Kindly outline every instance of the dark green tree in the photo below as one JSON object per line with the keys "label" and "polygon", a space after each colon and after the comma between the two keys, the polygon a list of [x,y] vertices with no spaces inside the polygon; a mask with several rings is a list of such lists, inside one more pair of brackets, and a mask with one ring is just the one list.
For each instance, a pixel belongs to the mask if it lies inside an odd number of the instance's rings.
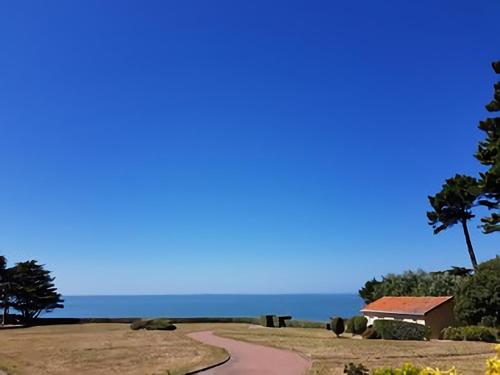
{"label": "dark green tree", "polygon": [[498,257],[480,264],[473,275],[465,279],[458,291],[456,296],[455,309],[456,315],[459,320],[470,325],[475,325],[487,319],[496,325],[500,325],[500,257]]}
{"label": "dark green tree", "polygon": [[462,226],[471,262],[473,267],[477,268],[477,262],[469,232],[467,222],[474,217],[472,210],[481,192],[479,186],[477,179],[469,176],[461,175],[456,174],[453,178],[447,179],[440,192],[433,196],[429,196],[429,201],[434,211],[427,212],[429,223],[434,229],[434,234],[437,234],[446,229],[458,223]]}
{"label": "dark green tree", "polygon": [[29,323],[36,318],[44,311],[49,312],[57,308],[63,308],[63,301],[54,284],[54,277],[50,276],[50,271],[44,269],[42,265],[39,264],[34,260],[17,263],[12,269],[12,274],[11,278],[12,282],[12,295],[11,306],[20,313],[25,323]]}
{"label": "dark green tree", "polygon": [[[479,123],[479,129],[483,131],[486,135],[485,139],[479,143],[478,151],[475,155],[479,162],[489,168],[486,172],[480,174],[480,178],[479,183],[482,191],[482,195],[479,203],[485,206],[492,211],[490,215],[481,219],[483,231],[489,233],[500,231],[500,195],[500,117],[489,118]],[[494,98],[485,108],[490,112],[496,112],[500,111],[500,81],[494,85]],[[492,64],[494,71],[500,75],[500,60]]]}
{"label": "dark green tree", "polygon": [[370,303],[377,299],[377,294],[376,290],[378,286],[382,283],[374,278],[371,280],[367,281],[364,285],[358,292],[359,296],[363,299],[366,304]]}
{"label": "dark green tree", "polygon": [[10,281],[10,271],[7,267],[7,260],[4,256],[0,256],[0,306],[3,310],[2,317],[2,325],[6,325],[9,308],[9,293],[11,284]]}

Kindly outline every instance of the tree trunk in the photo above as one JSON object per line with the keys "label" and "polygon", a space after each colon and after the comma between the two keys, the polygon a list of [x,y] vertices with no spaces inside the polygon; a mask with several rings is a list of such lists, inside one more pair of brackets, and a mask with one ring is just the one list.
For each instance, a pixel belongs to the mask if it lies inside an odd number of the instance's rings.
{"label": "tree trunk", "polygon": [[477,267],[477,262],[476,258],[472,244],[470,237],[469,231],[468,230],[466,218],[462,220],[462,225],[465,237],[468,250],[472,265],[475,270]]}

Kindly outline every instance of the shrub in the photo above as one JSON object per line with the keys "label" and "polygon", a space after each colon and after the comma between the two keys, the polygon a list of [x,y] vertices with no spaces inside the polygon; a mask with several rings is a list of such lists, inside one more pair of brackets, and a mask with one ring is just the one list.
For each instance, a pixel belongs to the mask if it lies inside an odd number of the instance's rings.
{"label": "shrub", "polygon": [[463,327],[449,327],[443,330],[442,334],[443,338],[447,340],[462,341],[477,341],[492,342],[496,342],[496,334],[494,329],[488,327],[478,326],[467,326]]}
{"label": "shrub", "polygon": [[346,328],[345,332],[361,335],[366,329],[367,325],[367,318],[363,316],[355,316],[345,321],[347,322],[346,323]]}
{"label": "shrub", "polygon": [[373,375],[458,375],[456,369],[453,367],[446,371],[442,371],[438,369],[429,368],[429,367],[424,368],[420,368],[413,365],[409,363],[403,365],[400,369],[396,368],[385,368],[377,369],[373,371]]}
{"label": "shrub", "polygon": [[348,365],[345,365],[344,369],[344,373],[348,375],[369,375],[369,369],[364,366],[364,365],[360,363],[360,364],[349,363]]}
{"label": "shrub", "polygon": [[366,317],[362,316],[356,316],[354,317],[353,318],[353,333],[356,334],[361,334],[366,330],[368,321]]}
{"label": "shrub", "polygon": [[459,289],[456,297],[455,310],[458,320],[466,323],[470,325],[478,325],[484,317],[492,317],[486,319],[494,319],[497,324],[500,320],[500,288],[497,286],[500,285],[500,257],[497,257],[489,261],[480,264],[474,274],[466,279]]}
{"label": "shrub", "polygon": [[130,326],[132,330],[146,329],[147,330],[175,330],[176,326],[169,321],[171,320],[163,319],[151,319],[147,320],[140,320],[133,322]]}
{"label": "shrub", "polygon": [[481,326],[488,327],[497,327],[498,323],[497,318],[494,316],[485,316],[481,318],[480,324]]}
{"label": "shrub", "polygon": [[345,329],[344,320],[340,317],[335,317],[331,319],[331,329],[337,336],[338,337],[343,333]]}
{"label": "shrub", "polygon": [[377,331],[372,327],[368,327],[362,335],[363,338],[366,339],[379,339],[381,338]]}
{"label": "shrub", "polygon": [[496,375],[500,374],[500,344],[495,347],[497,353],[495,357],[492,358],[487,360],[486,365],[487,369],[486,370],[486,375]]}
{"label": "shrub", "polygon": [[324,329],[326,325],[325,324],[324,322],[311,321],[301,320],[296,320],[292,319],[292,320],[287,321],[287,327],[302,328],[320,328]]}
{"label": "shrub", "polygon": [[402,365],[401,369],[393,368],[383,368],[377,369],[373,371],[373,375],[403,375],[401,374],[408,375],[418,375],[421,373],[421,369],[409,363]]}
{"label": "shrub", "polygon": [[353,327],[353,320],[352,318],[350,319],[345,319],[344,324],[345,322],[345,332],[348,333],[353,333],[354,328]]}
{"label": "shrub", "polygon": [[395,320],[387,320],[379,319],[374,322],[374,328],[383,339],[398,340],[423,340],[430,337],[430,328],[420,324],[401,321]]}

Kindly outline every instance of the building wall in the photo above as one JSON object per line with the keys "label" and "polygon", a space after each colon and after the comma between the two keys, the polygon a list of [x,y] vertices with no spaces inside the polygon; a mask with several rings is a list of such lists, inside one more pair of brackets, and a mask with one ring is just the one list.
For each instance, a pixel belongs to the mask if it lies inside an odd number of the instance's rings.
{"label": "building wall", "polygon": [[443,329],[454,324],[454,307],[453,300],[449,300],[428,313],[424,316],[418,315],[396,314],[379,312],[375,313],[365,312],[363,314],[368,320],[368,325],[372,325],[375,320],[382,319],[400,320],[420,324],[429,326],[431,330],[431,338],[438,339],[442,330]]}
{"label": "building wall", "polygon": [[432,332],[431,337],[436,339],[440,338],[440,334],[443,329],[454,324],[455,323],[454,314],[454,304],[452,299],[448,301],[427,313],[425,317],[425,324],[430,327]]}
{"label": "building wall", "polygon": [[425,316],[415,315],[397,314],[377,312],[378,313],[371,313],[367,312],[363,315],[368,319],[368,325],[372,325],[375,320],[379,319],[394,320],[394,319],[414,323],[425,325]]}

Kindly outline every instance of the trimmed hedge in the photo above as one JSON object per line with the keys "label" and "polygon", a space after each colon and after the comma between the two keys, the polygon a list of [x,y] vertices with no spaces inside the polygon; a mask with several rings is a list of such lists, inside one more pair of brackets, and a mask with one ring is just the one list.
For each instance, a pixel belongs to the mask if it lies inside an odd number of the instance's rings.
{"label": "trimmed hedge", "polygon": [[368,321],[366,317],[362,316],[355,316],[353,319],[353,333],[356,334],[362,334],[367,328],[367,323]]}
{"label": "trimmed hedge", "polygon": [[134,322],[129,326],[133,330],[145,329],[148,330],[176,330],[176,325],[172,324],[170,320],[164,319],[152,319],[148,320],[139,320]]}
{"label": "trimmed hedge", "polygon": [[287,327],[300,328],[320,328],[325,329],[326,323],[324,322],[313,321],[301,320],[296,320],[292,319],[287,321]]}
{"label": "trimmed hedge", "polygon": [[337,336],[338,337],[343,333],[345,329],[344,320],[340,317],[335,317],[331,319],[331,329]]}
{"label": "trimmed hedge", "polygon": [[423,340],[429,338],[431,332],[429,327],[420,324],[407,322],[396,320],[389,320],[379,319],[374,322],[373,328],[383,339],[394,340]]}
{"label": "trimmed hedge", "polygon": [[473,341],[496,342],[497,340],[496,333],[494,329],[488,327],[478,326],[465,326],[463,327],[450,327],[446,328],[442,331],[442,335],[443,339],[447,340],[462,341]]}
{"label": "trimmed hedge", "polygon": [[345,332],[359,335],[363,334],[367,327],[367,323],[368,321],[366,317],[362,316],[354,316],[346,321],[346,328]]}

